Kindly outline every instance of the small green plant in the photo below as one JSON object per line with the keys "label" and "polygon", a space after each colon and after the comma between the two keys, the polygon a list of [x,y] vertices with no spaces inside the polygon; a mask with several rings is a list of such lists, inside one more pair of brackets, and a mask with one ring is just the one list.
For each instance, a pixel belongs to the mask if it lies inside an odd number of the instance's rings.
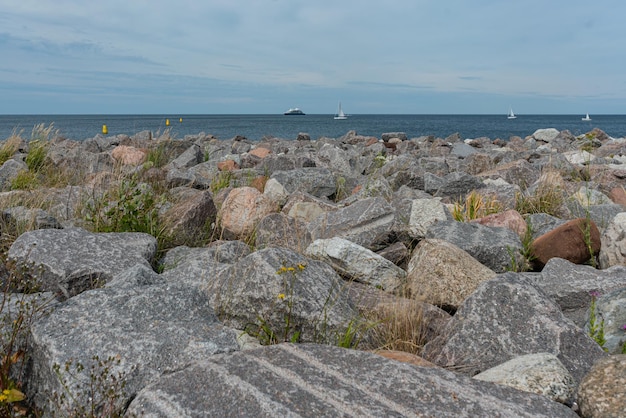
{"label": "small green plant", "polygon": [[523,272],[531,270],[532,264],[536,257],[533,252],[532,246],[533,238],[533,230],[531,224],[527,222],[525,232],[521,239],[522,247],[519,251],[521,258],[521,262],[519,261],[515,251],[511,248],[507,246],[507,251],[510,257],[511,263],[510,261],[509,271],[518,272]]}
{"label": "small green plant", "polygon": [[283,276],[283,290],[277,295],[276,302],[277,306],[271,307],[283,312],[284,325],[282,329],[274,330],[270,325],[269,321],[261,316],[257,317],[258,324],[251,324],[244,330],[249,334],[255,337],[264,345],[270,345],[282,342],[290,342],[294,343],[299,342],[301,334],[300,327],[292,322],[295,306],[294,289],[298,276],[298,272],[302,271],[306,268],[306,264],[299,264],[296,266],[281,266],[276,274]]}
{"label": "small green plant", "polygon": [[466,197],[464,201],[459,200],[454,205],[452,212],[453,218],[458,221],[462,222],[480,218],[491,214],[500,212],[502,210],[502,206],[496,198],[492,197],[485,197],[475,190],[472,190]]}
{"label": "small green plant", "polygon": [[231,181],[233,179],[233,175],[231,171],[220,171],[212,180],[209,186],[210,191],[215,194],[221,190],[230,187]]}
{"label": "small green plant", "polygon": [[521,215],[528,214],[545,213],[550,215],[557,216],[565,200],[564,196],[560,188],[542,184],[538,186],[532,194],[525,192],[516,193],[515,198],[515,208]]}
{"label": "small green plant", "polygon": [[0,147],[0,165],[4,164],[8,160],[13,157],[13,156],[19,149],[22,140],[19,133],[14,132],[12,136],[7,139]]}
{"label": "small green plant", "polygon": [[11,180],[11,190],[33,190],[39,187],[40,183],[37,175],[35,172],[28,170],[20,170]]}
{"label": "small green plant", "polygon": [[103,360],[98,355],[92,357],[92,361],[88,371],[89,381],[86,385],[82,386],[75,383],[80,381],[79,376],[86,371],[83,364],[69,360],[62,366],[55,363],[53,369],[59,380],[63,389],[61,393],[53,392],[52,397],[52,403],[56,410],[53,416],[72,417],[86,417],[91,418],[120,417],[124,417],[124,407],[123,402],[127,396],[125,392],[126,383],[126,374],[121,372],[114,373],[114,368],[120,365],[120,358],[111,356]]}
{"label": "small green plant", "polygon": [[162,232],[158,216],[158,203],[155,195],[152,190],[147,184],[138,182],[137,177],[133,176],[121,179],[117,188],[98,197],[87,203],[85,219],[92,224],[94,232],[144,232],[159,238]]}
{"label": "small green plant", "polygon": [[150,149],[147,155],[144,165],[145,166],[160,168],[166,165],[168,161],[169,156],[167,151],[168,141],[161,141],[157,146]]}
{"label": "small green plant", "polygon": [[39,173],[44,166],[48,151],[49,143],[43,140],[34,140],[29,142],[29,148],[28,153],[25,158],[25,162],[29,170],[34,173]]}
{"label": "small green plant", "polygon": [[374,158],[374,164],[376,169],[380,169],[381,168],[386,164],[387,160],[386,156],[381,150]]}
{"label": "small green plant", "polygon": [[599,292],[590,292],[591,300],[589,318],[589,327],[588,334],[603,350],[608,351],[605,347],[606,342],[604,330],[604,319],[602,318],[598,321],[597,312],[596,299],[600,296]]}
{"label": "small green plant", "polygon": [[[621,353],[622,354],[626,354],[626,341],[622,344]],[[626,331],[626,324],[625,324],[620,328],[625,331]]]}

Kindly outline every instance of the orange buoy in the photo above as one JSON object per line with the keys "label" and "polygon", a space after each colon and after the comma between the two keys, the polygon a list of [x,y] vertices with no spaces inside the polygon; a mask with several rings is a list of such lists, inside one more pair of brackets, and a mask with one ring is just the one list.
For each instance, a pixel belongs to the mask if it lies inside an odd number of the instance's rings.
{"label": "orange buoy", "polygon": [[170,123],[169,119],[166,119],[165,125],[168,126],[170,125]]}
{"label": "orange buoy", "polygon": [[104,135],[108,134],[108,129],[106,124],[103,124],[102,127],[102,134],[106,134]]}
{"label": "orange buoy", "polygon": [[182,116],[179,120],[180,123],[182,123],[183,119],[182,120]]}

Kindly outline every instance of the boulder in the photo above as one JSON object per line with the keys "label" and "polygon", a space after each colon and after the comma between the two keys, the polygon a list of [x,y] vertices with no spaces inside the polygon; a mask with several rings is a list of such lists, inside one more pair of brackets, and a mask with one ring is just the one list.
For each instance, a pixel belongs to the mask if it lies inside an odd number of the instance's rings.
{"label": "boulder", "polygon": [[323,261],[332,267],[343,277],[373,286],[389,292],[395,292],[401,290],[405,282],[406,272],[402,269],[383,257],[361,246],[342,238],[336,237],[328,239],[318,239],[309,245],[305,253],[309,257]]}
{"label": "boulder", "polygon": [[601,235],[601,246],[598,258],[599,265],[602,270],[617,265],[626,265],[626,212],[621,212],[614,217]]}
{"label": "boulder", "polygon": [[207,287],[212,305],[224,323],[234,328],[244,330],[266,344],[272,342],[298,340],[302,342],[328,342],[335,341],[344,334],[357,315],[348,301],[346,293],[342,291],[342,280],[327,264],[300,255],[288,249],[277,247],[269,247],[246,256],[223,271]]}
{"label": "boulder", "polygon": [[273,179],[283,186],[289,194],[299,191],[307,193],[317,197],[328,197],[336,193],[336,186],[335,179],[330,170],[326,168],[309,167],[311,168],[306,168],[292,169],[288,171],[274,171],[269,178]]}
{"label": "boulder", "polygon": [[226,238],[246,239],[251,236],[258,222],[267,215],[278,210],[276,204],[263,194],[256,189],[251,187],[241,187],[232,190],[228,195],[222,204],[218,213],[218,217],[220,221],[223,235]]}
{"label": "boulder", "polygon": [[483,181],[479,178],[466,173],[456,171],[458,172],[453,172],[447,175],[443,178],[443,183],[439,186],[433,196],[446,197],[454,201],[464,197],[468,193],[474,190],[484,187]]}
{"label": "boulder", "polygon": [[203,161],[204,156],[201,148],[198,144],[193,144],[185,151],[179,156],[171,162],[170,162],[169,166],[174,169],[183,170],[194,166],[199,163]]}
{"label": "boulder", "polygon": [[179,246],[169,250],[160,262],[163,280],[173,283],[179,283],[197,287],[204,288],[224,270],[237,261],[251,253],[250,247],[242,241],[214,241],[208,247],[192,248],[185,246]]}
{"label": "boulder", "polygon": [[591,302],[591,293],[605,294],[626,287],[626,266],[617,266],[604,270],[599,270],[589,266],[575,264],[560,258],[551,258],[538,276],[537,274],[531,278],[535,286],[539,287],[559,305],[564,315],[580,327],[584,327],[586,314]]}
{"label": "boulder", "polygon": [[583,218],[580,218],[569,221],[532,241],[531,248],[534,259],[533,262],[538,269],[542,269],[549,259],[556,257],[562,258],[577,264],[581,264],[596,256],[599,252],[601,247],[601,238],[599,230],[594,221]]}
{"label": "boulder", "polygon": [[60,298],[68,298],[89,289],[102,286],[115,275],[137,264],[142,264],[149,267],[156,253],[157,245],[156,240],[153,236],[143,233],[92,233],[80,228],[70,228],[66,229],[43,229],[26,232],[19,236],[11,246],[8,253],[9,261],[26,276],[35,279],[41,291],[55,292]]}
{"label": "boulder", "polygon": [[[626,346],[626,285],[620,289],[604,294],[599,294],[595,301],[595,326],[600,326],[603,332],[605,341],[603,347],[609,354],[626,354],[623,351]],[[591,332],[590,328],[591,306],[587,312],[584,329],[589,333]],[[594,295],[598,293],[594,291]]]}
{"label": "boulder", "polygon": [[123,165],[137,166],[141,164],[146,160],[147,156],[146,151],[130,146],[122,145],[118,145],[112,150],[111,155],[115,161]]}
{"label": "boulder", "polygon": [[622,187],[615,187],[610,190],[609,196],[612,201],[613,202],[622,206],[626,206],[626,190]]}
{"label": "boulder", "polygon": [[448,211],[444,204],[437,199],[415,199],[411,201],[410,210],[407,227],[409,237],[415,239],[422,239],[427,235],[428,227],[440,221],[444,221],[449,219]]}
{"label": "boulder", "polygon": [[615,355],[601,360],[597,362],[585,377],[579,386],[577,396],[580,415],[585,418],[598,417],[620,417],[624,415],[626,403],[626,355]]}
{"label": "boulder", "polygon": [[554,401],[571,406],[575,398],[577,387],[575,381],[569,372],[555,355],[551,353],[535,353],[517,357],[474,376],[474,379],[502,384],[522,391],[540,394]]}
{"label": "boulder", "polygon": [[514,273],[506,273],[481,284],[473,294],[466,299],[446,326],[442,335],[427,343],[424,347],[422,354],[424,358],[443,367],[453,368],[465,374],[472,376],[503,363],[520,355],[544,352],[555,354],[578,383],[590,369],[594,362],[607,354],[582,330],[564,316],[556,303],[524,277]]}
{"label": "boulder", "polygon": [[[146,285],[131,288],[121,287],[110,287],[83,292],[60,305],[50,314],[32,325],[29,338],[29,373],[25,384],[27,397],[37,406],[49,414],[61,414],[79,405],[90,405],[90,387],[95,383],[90,373],[98,376],[106,367],[105,384],[112,384],[112,390],[119,390],[116,408],[128,403],[133,395],[159,376],[184,368],[195,360],[216,354],[238,350],[235,331],[222,326],[209,306],[205,294],[191,288],[162,285]],[[71,393],[60,408],[52,402],[53,394],[65,394],[69,389]],[[124,390],[113,387],[116,378],[125,382]],[[59,373],[55,372],[55,367],[60,367]]]}
{"label": "boulder", "polygon": [[297,218],[290,217],[282,213],[271,213],[260,220],[256,227],[255,236],[255,245],[258,250],[269,246],[276,246],[288,248],[300,253],[303,253],[312,241],[306,223]]}
{"label": "boulder", "polygon": [[546,128],[544,129],[537,129],[532,135],[533,138],[537,140],[549,143],[553,140],[556,139],[560,132],[557,129],[553,128]]}
{"label": "boulder", "polygon": [[394,211],[384,198],[376,197],[360,200],[347,207],[323,214],[310,223],[308,227],[313,240],[336,237],[341,237],[374,251],[383,248],[387,242],[394,222]]}
{"label": "boulder", "polygon": [[[480,381],[437,368],[413,366],[366,352],[312,344],[282,344],[232,354],[214,356],[176,373],[165,376],[139,393],[126,413],[153,417],[162,416],[255,416],[264,417],[287,416],[315,417],[326,416],[475,416],[549,417],[553,418],[578,416],[569,408],[539,395],[519,391],[508,387]],[[211,388],[211,390],[185,390],[191,386],[195,388]]]}
{"label": "boulder", "polygon": [[479,284],[494,277],[497,274],[464,251],[450,242],[433,238],[421,240],[412,255],[407,268],[407,288],[411,296],[415,298],[422,298],[429,303],[439,306],[456,309],[469,295],[475,291]]}
{"label": "boulder", "polygon": [[519,266],[523,261],[521,256],[522,244],[519,236],[508,228],[504,228],[484,226],[479,224],[453,221],[443,221],[432,224],[429,228],[425,237],[442,239],[455,245],[468,253],[480,262],[497,273],[501,273],[511,269],[512,257]]}
{"label": "boulder", "polygon": [[203,191],[192,189],[188,189],[179,199],[179,201],[160,216],[164,224],[164,233],[176,242],[185,243],[201,242],[211,233],[211,225],[215,223],[217,214],[217,210],[215,206],[211,192],[207,190]]}

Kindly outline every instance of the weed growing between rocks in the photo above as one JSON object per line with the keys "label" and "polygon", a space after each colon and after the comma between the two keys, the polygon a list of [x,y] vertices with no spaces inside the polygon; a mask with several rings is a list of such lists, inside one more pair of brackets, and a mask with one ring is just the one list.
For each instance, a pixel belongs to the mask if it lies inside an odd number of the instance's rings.
{"label": "weed growing between rocks", "polygon": [[462,222],[477,219],[486,216],[490,214],[497,213],[502,211],[502,206],[498,200],[493,197],[485,197],[475,190],[472,190],[466,197],[464,201],[460,200],[455,203],[452,212],[453,218],[457,221]]}
{"label": "weed growing between rocks", "polygon": [[99,197],[95,196],[86,204],[86,212],[85,219],[91,223],[94,232],[143,232],[153,235],[158,239],[162,232],[158,218],[158,200],[151,187],[145,183],[139,183],[137,176],[133,175],[128,177],[123,177],[118,183],[117,188],[106,191]]}
{"label": "weed growing between rocks", "polygon": [[608,351],[605,347],[606,342],[604,330],[604,320],[602,317],[599,321],[597,316],[596,299],[601,295],[597,292],[591,292],[591,301],[589,315],[589,323],[588,334],[603,350]]}
{"label": "weed growing between rocks", "polygon": [[529,193],[528,191],[516,193],[515,198],[515,210],[522,215],[527,214],[545,213],[554,216],[558,217],[562,206],[565,201],[563,193],[559,187],[554,187],[542,184],[535,189],[533,193]]}
{"label": "weed growing between rocks", "polygon": [[533,232],[532,225],[527,221],[525,233],[521,238],[522,248],[518,251],[521,256],[521,262],[517,257],[514,249],[507,247],[507,251],[510,257],[510,265],[507,271],[518,272],[522,272],[531,271],[533,263],[536,257],[534,254],[532,247],[533,237]]}
{"label": "weed growing between rocks", "polygon": [[367,318],[373,325],[371,329],[372,340],[370,343],[373,347],[379,350],[388,350],[401,351],[419,355],[425,342],[426,332],[426,326],[421,305],[416,300],[405,300],[401,301],[382,304],[367,314]]}
{"label": "weed growing between rocks", "polygon": [[[297,316],[298,300],[294,290],[299,279],[299,274],[307,268],[306,264],[298,264],[294,266],[283,265],[275,273],[283,278],[283,287],[266,315],[257,315],[257,322],[246,325],[244,332],[254,337],[263,345],[279,344],[283,342],[298,343],[304,338],[302,324],[296,323],[293,319]],[[329,294],[324,303],[320,317],[314,320],[313,336],[307,336],[304,340],[313,341],[320,344],[330,344],[345,348],[357,348],[367,332],[370,325],[360,317],[352,318],[340,331],[335,329],[331,330],[328,325],[328,314],[336,301],[333,297],[334,289],[330,289]],[[271,318],[276,316],[282,317],[283,325],[277,328],[272,326]]]}

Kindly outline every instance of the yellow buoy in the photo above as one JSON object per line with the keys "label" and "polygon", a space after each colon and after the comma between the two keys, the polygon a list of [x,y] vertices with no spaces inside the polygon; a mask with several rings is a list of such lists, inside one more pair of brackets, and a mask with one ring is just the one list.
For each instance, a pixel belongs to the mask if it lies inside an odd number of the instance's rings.
{"label": "yellow buoy", "polygon": [[169,118],[168,120],[167,118],[165,123],[167,127],[168,125],[169,127],[170,123]]}
{"label": "yellow buoy", "polygon": [[183,119],[182,120],[182,116],[179,120],[180,123],[182,123]]}
{"label": "yellow buoy", "polygon": [[108,134],[108,129],[106,124],[103,124],[102,127],[102,134],[106,134],[104,135]]}

